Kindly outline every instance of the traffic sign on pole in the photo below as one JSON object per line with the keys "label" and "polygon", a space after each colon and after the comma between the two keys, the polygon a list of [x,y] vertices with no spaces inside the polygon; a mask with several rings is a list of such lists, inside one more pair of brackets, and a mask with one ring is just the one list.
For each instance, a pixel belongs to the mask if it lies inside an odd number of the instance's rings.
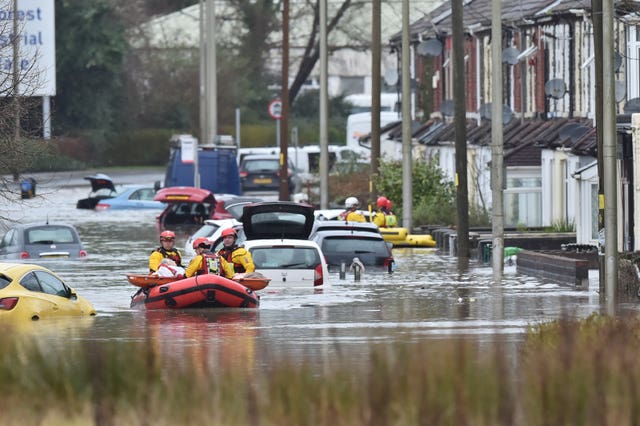
{"label": "traffic sign on pole", "polygon": [[280,120],[282,115],[281,116],[282,110],[282,102],[278,99],[275,99],[271,100],[268,106],[268,112],[271,117],[276,120]]}

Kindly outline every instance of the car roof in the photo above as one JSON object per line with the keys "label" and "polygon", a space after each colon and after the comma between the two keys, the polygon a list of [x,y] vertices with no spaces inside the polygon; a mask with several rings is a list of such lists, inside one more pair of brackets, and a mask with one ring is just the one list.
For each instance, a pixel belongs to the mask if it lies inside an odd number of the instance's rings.
{"label": "car roof", "polygon": [[376,224],[368,222],[340,221],[334,220],[327,220],[323,221],[315,221],[312,233],[333,231],[350,232],[356,231],[373,233],[379,235],[380,235],[380,229]]}
{"label": "car roof", "polygon": [[268,159],[278,159],[280,158],[280,154],[275,153],[277,154],[250,154],[243,157],[242,162],[249,160]]}
{"label": "car roof", "polygon": [[[247,240],[256,239],[271,239],[278,238],[301,239],[308,239],[314,224],[315,220],[313,213],[313,206],[305,204],[285,201],[254,203],[244,206],[241,220]],[[294,220],[279,220],[278,214]],[[295,216],[300,216],[300,220],[295,220]]]}
{"label": "car roof", "polygon": [[273,246],[286,246],[303,247],[318,248],[319,250],[319,245],[314,241],[310,240],[294,239],[259,239],[257,240],[246,240],[243,244],[246,249],[251,249],[256,247]]}
{"label": "car roof", "polygon": [[27,229],[37,227],[53,226],[60,227],[64,227],[71,228],[75,230],[75,226],[69,223],[57,222],[32,222],[34,223],[17,224],[10,229]]}
{"label": "car roof", "polygon": [[20,263],[0,262],[0,273],[3,273],[11,275],[14,274],[21,274],[33,269],[42,270],[48,270],[41,266],[36,264],[24,263]]}
{"label": "car roof", "polygon": [[341,230],[329,230],[318,233],[314,233],[311,238],[317,238],[319,239],[327,237],[332,237],[330,238],[338,237],[353,238],[353,237],[373,239],[378,240],[385,241],[381,234],[367,231],[363,231],[353,230],[349,231]]}

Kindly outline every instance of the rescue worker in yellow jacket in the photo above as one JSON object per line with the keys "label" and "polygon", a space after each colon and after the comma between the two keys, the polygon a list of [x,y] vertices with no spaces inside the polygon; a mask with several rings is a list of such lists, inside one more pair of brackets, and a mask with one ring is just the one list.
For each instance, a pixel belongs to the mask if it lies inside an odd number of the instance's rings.
{"label": "rescue worker in yellow jacket", "polygon": [[182,257],[179,251],[174,247],[175,241],[175,234],[173,231],[165,230],[160,235],[160,242],[161,246],[155,249],[151,254],[149,260],[149,267],[150,273],[158,272],[157,271],[163,258],[168,258],[174,261],[177,266],[182,267]]}
{"label": "rescue worker in yellow jacket", "polygon": [[216,254],[210,252],[210,247],[211,243],[204,237],[200,237],[193,241],[193,247],[196,253],[196,255],[191,261],[187,267],[185,273],[185,277],[192,277],[196,275],[213,273],[231,279],[235,273],[232,265]]}
{"label": "rescue worker in yellow jacket", "polygon": [[341,213],[339,217],[340,219],[348,221],[362,222],[366,222],[365,216],[357,210],[359,206],[359,200],[355,197],[348,197],[345,201],[345,208],[346,210]]}
{"label": "rescue worker in yellow jacket", "polygon": [[255,266],[250,252],[243,247],[237,245],[237,232],[232,228],[228,228],[222,231],[221,235],[223,239],[223,248],[217,252],[218,255],[232,265],[236,273],[247,273],[255,271]]}
{"label": "rescue worker in yellow jacket", "polygon": [[391,210],[391,201],[383,196],[379,196],[376,202],[377,207],[377,211],[372,221],[381,228],[396,227],[397,225],[397,219],[395,215]]}

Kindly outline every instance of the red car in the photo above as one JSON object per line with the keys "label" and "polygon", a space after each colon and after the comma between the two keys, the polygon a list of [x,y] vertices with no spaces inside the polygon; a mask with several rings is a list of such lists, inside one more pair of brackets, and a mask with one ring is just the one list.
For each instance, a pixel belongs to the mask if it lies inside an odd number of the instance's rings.
{"label": "red car", "polygon": [[177,187],[170,187],[159,190],[153,200],[167,203],[167,206],[157,218],[159,229],[172,229],[183,227],[200,226],[207,219],[229,219],[233,217],[224,208],[225,201],[237,196],[233,195],[222,194],[217,197],[210,191],[205,189],[192,187],[179,186]]}

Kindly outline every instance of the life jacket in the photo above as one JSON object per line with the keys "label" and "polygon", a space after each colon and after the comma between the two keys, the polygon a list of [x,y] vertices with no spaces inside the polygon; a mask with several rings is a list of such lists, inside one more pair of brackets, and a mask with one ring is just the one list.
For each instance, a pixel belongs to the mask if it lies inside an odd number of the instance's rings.
{"label": "life jacket", "polygon": [[219,256],[215,254],[211,253],[202,253],[202,261],[200,269],[196,273],[196,275],[207,274],[215,274],[219,275],[224,276],[224,272],[222,268]]}
{"label": "life jacket", "polygon": [[391,212],[388,213],[390,214],[385,214],[385,226],[388,227],[397,227],[397,219],[396,215]]}
{"label": "life jacket", "polygon": [[238,249],[242,247],[235,245],[230,247],[224,247],[218,251],[218,255],[223,258],[229,263],[232,264],[236,273],[242,273],[246,272],[245,268],[243,264],[234,262],[233,259],[233,253]]}
{"label": "life jacket", "polygon": [[172,260],[177,264],[175,265],[182,267],[182,259],[180,254],[178,250],[174,249],[169,251],[165,250],[163,247],[159,247],[154,251],[160,252],[163,256],[164,258],[168,258]]}

